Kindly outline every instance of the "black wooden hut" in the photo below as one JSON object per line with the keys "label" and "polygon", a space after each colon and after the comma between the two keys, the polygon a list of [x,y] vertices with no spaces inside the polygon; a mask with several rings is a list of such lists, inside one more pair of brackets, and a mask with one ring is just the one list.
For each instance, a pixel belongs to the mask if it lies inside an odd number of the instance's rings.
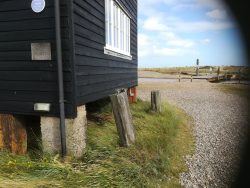
{"label": "black wooden hut", "polygon": [[[65,101],[65,109],[66,117],[73,118],[77,115],[77,106],[83,105],[87,103],[107,96],[115,92],[116,89],[123,88],[129,88],[137,85],[137,0],[60,0],[60,8],[62,51],[63,77]],[[58,92],[57,59],[56,52],[57,50],[55,32],[55,13],[54,0],[0,0],[0,113],[13,114],[55,116],[59,116]],[[49,111],[40,111],[35,108],[35,104],[50,104]]]}

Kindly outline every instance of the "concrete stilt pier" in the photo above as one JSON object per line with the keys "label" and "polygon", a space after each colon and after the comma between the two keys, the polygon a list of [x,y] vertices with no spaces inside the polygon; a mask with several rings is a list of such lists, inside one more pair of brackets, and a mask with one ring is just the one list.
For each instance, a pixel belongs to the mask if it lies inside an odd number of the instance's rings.
{"label": "concrete stilt pier", "polygon": [[[80,106],[82,107],[78,107],[77,112],[78,116],[74,119],[66,119],[65,121],[66,137],[66,143],[67,155],[72,156],[79,158],[84,154],[84,150],[86,146],[86,131],[87,123],[86,110],[85,106]],[[49,153],[53,153],[53,154],[62,152],[61,151],[60,129],[60,122],[59,118],[49,117],[41,117],[41,129],[42,135],[43,151]]]}

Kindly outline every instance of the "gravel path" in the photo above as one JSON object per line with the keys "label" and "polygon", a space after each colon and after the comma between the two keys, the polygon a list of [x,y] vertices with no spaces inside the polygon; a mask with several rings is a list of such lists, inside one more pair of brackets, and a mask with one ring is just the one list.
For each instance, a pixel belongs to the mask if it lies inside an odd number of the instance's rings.
{"label": "gravel path", "polygon": [[246,99],[236,95],[223,93],[214,87],[214,85],[204,80],[197,80],[192,83],[188,82],[174,83],[158,83],[144,80],[140,82],[139,78],[139,98],[146,100],[150,100],[150,91],[156,89],[160,89],[162,94],[163,99],[183,109],[194,118],[194,134],[196,142],[194,155],[190,156],[186,156],[186,162],[189,168],[189,172],[180,175],[180,183],[186,187],[229,187],[233,181],[239,165],[240,157],[240,152],[242,148],[247,131],[247,104]]}

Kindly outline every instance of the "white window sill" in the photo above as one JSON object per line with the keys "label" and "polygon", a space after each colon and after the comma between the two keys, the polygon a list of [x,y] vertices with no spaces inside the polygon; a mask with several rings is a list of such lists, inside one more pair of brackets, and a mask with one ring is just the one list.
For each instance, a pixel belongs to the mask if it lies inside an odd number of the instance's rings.
{"label": "white window sill", "polygon": [[104,47],[104,54],[113,56],[124,59],[128,60],[132,60],[132,56],[131,55],[123,54],[119,52],[117,52],[113,50],[106,47]]}

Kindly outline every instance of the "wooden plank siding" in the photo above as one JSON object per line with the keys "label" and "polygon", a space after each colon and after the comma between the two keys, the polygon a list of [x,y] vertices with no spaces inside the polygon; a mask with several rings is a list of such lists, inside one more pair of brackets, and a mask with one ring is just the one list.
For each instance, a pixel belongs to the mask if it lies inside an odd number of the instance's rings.
{"label": "wooden plank siding", "polygon": [[134,86],[138,84],[137,79],[137,1],[135,0],[130,1],[124,0],[119,0],[119,2],[131,16],[131,49],[132,61],[104,54],[105,40],[105,0],[73,0],[73,21],[75,61],[76,93],[77,105],[80,105],[102,98],[111,94],[117,89],[122,88],[126,88]]}
{"label": "wooden plank siding", "polygon": [[[15,114],[40,115],[58,116],[59,109],[58,104],[57,64],[56,61],[55,52],[54,1],[46,1],[46,7],[43,12],[36,14],[31,9],[31,1],[9,0],[0,0],[0,113]],[[73,91],[73,76],[72,69],[73,65],[71,56],[70,35],[71,33],[69,25],[69,1],[65,0],[61,0],[61,18],[62,34],[63,54],[64,74],[66,109],[66,116],[71,117],[76,116]],[[51,42],[52,46],[52,61],[31,61],[31,42]],[[51,112],[48,113],[34,112],[34,103],[52,103]]]}
{"label": "wooden plank siding", "polygon": [[[42,116],[59,116],[58,95],[57,64],[56,59],[54,5],[54,1],[46,0],[46,7],[41,13],[37,14],[31,10],[31,0],[0,0],[0,113],[9,114],[37,115]],[[107,96],[114,93],[115,89],[132,87],[138,84],[137,77],[137,0],[116,0],[124,7],[131,17],[131,50],[132,60],[128,60],[104,54],[105,40],[105,0],[61,0],[61,27],[63,58],[64,84],[65,90],[65,109],[67,118],[74,118],[77,114],[77,106],[83,105]],[[52,50],[52,61],[31,61],[31,42],[50,42]],[[52,103],[51,110],[49,113],[34,112],[34,103]]]}

